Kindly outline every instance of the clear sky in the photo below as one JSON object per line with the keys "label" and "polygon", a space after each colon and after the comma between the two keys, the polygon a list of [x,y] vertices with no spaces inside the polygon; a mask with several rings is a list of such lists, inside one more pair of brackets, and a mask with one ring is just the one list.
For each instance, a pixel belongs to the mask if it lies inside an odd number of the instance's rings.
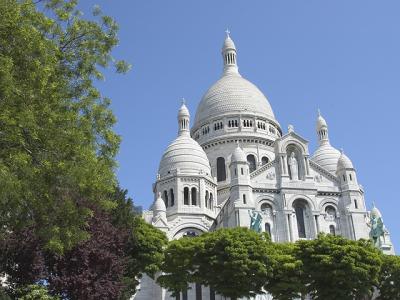
{"label": "clear sky", "polygon": [[344,149],[356,168],[359,182],[364,186],[366,202],[370,209],[373,200],[382,213],[398,252],[400,248],[400,189],[400,125],[400,1],[345,0],[281,1],[163,1],[81,0],[83,11],[98,3],[105,13],[114,17],[120,25],[120,43],[114,53],[117,57],[127,59],[133,66],[131,73],[123,76],[107,72],[105,81],[99,84],[102,93],[112,99],[112,107],[118,119],[116,130],[122,137],[118,175],[122,187],[128,189],[136,204],[148,208],[153,200],[152,184],[155,180],[159,162],[164,150],[177,134],[176,114],[183,96],[186,100],[193,118],[202,94],[220,77],[222,70],[221,47],[228,27],[238,50],[238,63],[241,74],[254,83],[265,93],[285,133],[289,124],[293,124],[296,131],[310,142],[310,153],[315,152],[317,139],[315,129],[317,111],[318,107],[327,121],[332,145]]}

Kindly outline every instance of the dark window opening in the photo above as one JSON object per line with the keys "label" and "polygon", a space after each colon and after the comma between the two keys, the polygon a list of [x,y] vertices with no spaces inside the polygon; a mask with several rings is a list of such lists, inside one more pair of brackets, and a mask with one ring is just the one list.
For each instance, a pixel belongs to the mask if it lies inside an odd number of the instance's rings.
{"label": "dark window opening", "polygon": [[227,180],[226,179],[226,174],[225,159],[222,157],[218,157],[217,160],[217,180],[218,182]]}
{"label": "dark window opening", "polygon": [[174,206],[174,193],[173,189],[170,189],[170,197],[171,199],[170,200],[171,206]]}
{"label": "dark window opening", "polygon": [[196,283],[196,300],[202,300],[202,286],[198,283]]}
{"label": "dark window opening", "polygon": [[306,233],[304,215],[304,207],[300,204],[296,204],[295,207],[295,212],[297,221],[298,233],[299,238],[306,238]]}
{"label": "dark window opening", "polygon": [[245,193],[244,195],[243,193],[243,204],[247,204],[246,197]]}
{"label": "dark window opening", "polygon": [[186,187],[184,189],[184,205],[189,205],[189,189],[190,188]]}
{"label": "dark window opening", "polygon": [[334,225],[330,225],[329,228],[331,236],[332,235],[336,235],[335,228],[335,226]]}
{"label": "dark window opening", "polygon": [[268,233],[268,234],[271,238],[271,227],[269,223],[265,223],[265,232]]}
{"label": "dark window opening", "polygon": [[167,191],[164,191],[164,201],[167,208],[168,206],[168,195]]}
{"label": "dark window opening", "polygon": [[192,205],[197,205],[197,192],[196,188],[193,187],[191,190]]}
{"label": "dark window opening", "polygon": [[249,165],[250,173],[256,170],[256,160],[254,155],[250,154],[247,157],[247,161]]}
{"label": "dark window opening", "polygon": [[264,165],[268,163],[269,161],[269,159],[268,158],[264,156],[263,158],[262,156],[262,165]]}

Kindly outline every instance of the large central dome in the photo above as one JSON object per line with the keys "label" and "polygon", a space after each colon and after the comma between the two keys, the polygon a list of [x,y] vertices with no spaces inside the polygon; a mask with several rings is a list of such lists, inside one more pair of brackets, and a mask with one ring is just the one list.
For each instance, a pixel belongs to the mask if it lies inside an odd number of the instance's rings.
{"label": "large central dome", "polygon": [[267,99],[259,89],[252,83],[240,76],[240,74],[233,74],[225,73],[204,95],[198,107],[195,118],[195,127],[198,126],[209,118],[212,118],[216,116],[221,116],[227,113],[232,113],[249,112],[265,118],[275,120],[275,118],[271,107]]}
{"label": "large central dome", "polygon": [[208,89],[198,106],[196,113],[194,125],[194,129],[198,129],[211,120],[220,117],[231,115],[249,114],[271,121],[278,125],[271,107],[267,99],[264,95],[255,85],[244,78],[238,73],[236,48],[229,34],[225,39],[222,51],[224,66],[224,71],[222,77]]}

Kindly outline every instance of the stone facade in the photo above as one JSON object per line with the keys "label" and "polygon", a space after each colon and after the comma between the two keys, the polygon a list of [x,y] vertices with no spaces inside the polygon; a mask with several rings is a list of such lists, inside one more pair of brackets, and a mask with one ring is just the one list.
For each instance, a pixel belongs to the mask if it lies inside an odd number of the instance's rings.
{"label": "stone facade", "polygon": [[[153,186],[155,202],[149,211],[144,212],[144,219],[165,232],[169,239],[176,239],[186,235],[193,236],[223,227],[249,226],[251,210],[261,212],[263,220],[262,230],[269,232],[273,242],[293,242],[299,239],[314,239],[321,231],[352,239],[369,238],[369,226],[370,214],[365,204],[364,191],[357,179],[357,172],[349,158],[330,144],[327,121],[318,113],[315,132],[320,145],[312,156],[307,141],[290,124],[287,132],[283,132],[267,99],[257,87],[242,77],[238,72],[236,48],[228,33],[222,48],[224,67],[222,77],[206,92],[197,109],[194,126],[189,130],[190,114],[183,102],[178,114],[179,135],[166,150],[161,161],[157,179]],[[134,299],[171,299],[168,293],[146,276],[142,280],[140,288]],[[207,287],[194,287],[180,299],[198,299],[201,292],[203,299],[223,299],[217,295],[213,296]],[[387,229],[380,245],[385,253],[395,254]],[[256,299],[271,299],[267,294]]]}

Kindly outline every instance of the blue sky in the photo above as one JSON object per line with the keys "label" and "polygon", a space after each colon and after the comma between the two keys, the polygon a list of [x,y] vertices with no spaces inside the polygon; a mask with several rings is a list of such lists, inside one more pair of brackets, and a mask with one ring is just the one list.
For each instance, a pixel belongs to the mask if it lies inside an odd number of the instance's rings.
{"label": "blue sky", "polygon": [[128,189],[136,204],[148,208],[153,199],[152,187],[163,151],[177,134],[176,114],[182,97],[186,98],[188,106],[193,117],[201,97],[211,84],[218,79],[222,71],[221,48],[226,28],[230,29],[232,37],[238,49],[238,63],[241,74],[254,83],[265,93],[284,132],[289,124],[293,124],[296,131],[310,142],[310,153],[316,150],[315,122],[318,107],[328,123],[331,142],[336,148],[343,148],[356,167],[359,181],[365,187],[365,198],[369,208],[373,200],[383,214],[385,223],[391,232],[395,246],[400,247],[399,217],[400,207],[400,196],[396,193],[400,177],[399,117],[400,113],[400,1],[343,0],[327,1],[154,1],[99,1],[85,0],[80,3],[84,11],[98,3],[105,13],[114,17],[120,25],[120,43],[114,52],[116,57],[128,60],[134,66],[129,74],[122,76],[106,71],[106,81],[99,84],[102,93],[112,99],[112,107],[118,119],[116,130],[122,137],[118,174],[121,186]]}

